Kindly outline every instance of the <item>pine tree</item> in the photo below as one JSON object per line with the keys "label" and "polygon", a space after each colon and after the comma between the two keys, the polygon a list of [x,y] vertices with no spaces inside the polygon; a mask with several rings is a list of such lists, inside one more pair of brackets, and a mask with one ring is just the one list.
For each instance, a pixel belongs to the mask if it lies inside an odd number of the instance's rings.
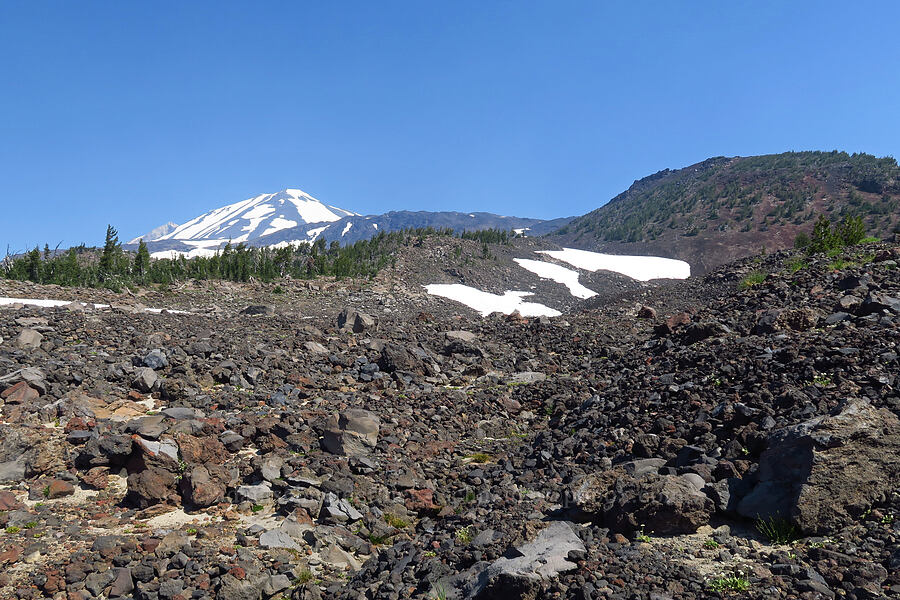
{"label": "pine tree", "polygon": [[821,214],[814,225],[813,232],[808,248],[810,253],[824,252],[836,247],[836,240],[829,219],[823,214]]}
{"label": "pine tree", "polygon": [[26,276],[28,280],[38,283],[41,283],[41,256],[37,247],[26,254]]}
{"label": "pine tree", "polygon": [[60,275],[60,279],[61,285],[77,285],[80,280],[80,268],[78,262],[76,251],[74,248],[70,248],[66,255],[66,257],[62,263],[62,272]]}
{"label": "pine tree", "polygon": [[118,238],[117,230],[112,225],[108,225],[105,239],[105,243],[100,260],[98,265],[101,279],[105,279],[115,274],[115,270],[117,265],[117,259],[118,255],[121,251],[121,247]]}
{"label": "pine tree", "polygon": [[860,216],[852,216],[848,215],[836,229],[835,234],[845,246],[855,245],[865,238],[866,232],[864,222]]}
{"label": "pine tree", "polygon": [[140,283],[144,283],[150,266],[150,255],[146,243],[141,238],[134,263],[134,271],[138,278]]}

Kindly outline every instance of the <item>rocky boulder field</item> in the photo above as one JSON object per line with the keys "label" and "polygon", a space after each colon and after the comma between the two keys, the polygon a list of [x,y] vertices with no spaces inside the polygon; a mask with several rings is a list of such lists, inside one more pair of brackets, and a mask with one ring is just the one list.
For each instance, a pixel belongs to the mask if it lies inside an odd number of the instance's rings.
{"label": "rocky boulder field", "polygon": [[[199,284],[121,294],[0,281],[0,296],[103,302],[111,309],[78,304],[49,308],[12,304],[0,307],[0,598],[191,600],[462,598],[521,599],[900,598],[900,362],[900,246],[874,243],[835,257],[778,253],[748,259],[687,281],[621,285],[554,318],[482,317],[460,305],[424,294],[414,273],[387,272],[370,282],[279,282],[274,285]],[[148,312],[143,305],[186,312]]]}

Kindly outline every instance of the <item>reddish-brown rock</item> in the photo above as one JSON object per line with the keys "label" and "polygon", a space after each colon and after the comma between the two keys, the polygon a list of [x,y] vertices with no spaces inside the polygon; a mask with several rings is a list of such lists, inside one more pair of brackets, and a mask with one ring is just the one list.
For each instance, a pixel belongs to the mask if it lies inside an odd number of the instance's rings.
{"label": "reddish-brown rock", "polygon": [[74,486],[70,483],[66,481],[58,479],[52,479],[47,486],[46,494],[49,499],[56,499],[74,494]]}
{"label": "reddish-brown rock", "polygon": [[203,464],[213,463],[214,464],[223,464],[230,456],[230,454],[222,443],[216,437],[205,437],[201,438],[186,434],[179,434],[176,438],[182,459],[188,463]]}
{"label": "reddish-brown rock", "polygon": [[66,424],[64,431],[69,434],[72,431],[90,431],[96,424],[96,422],[92,420],[86,420],[78,416],[70,418]]}
{"label": "reddish-brown rock", "polygon": [[40,397],[38,391],[33,388],[25,381],[21,381],[8,388],[0,393],[0,397],[10,404],[20,404],[27,403]]}
{"label": "reddish-brown rock", "polygon": [[23,504],[17,500],[16,496],[12,492],[5,490],[0,490],[0,510],[5,511],[9,511],[16,510],[23,507]]}
{"label": "reddish-brown rock", "polygon": [[109,483],[109,469],[105,467],[93,467],[85,473],[80,473],[79,478],[87,485],[96,489],[102,490],[107,488]]}
{"label": "reddish-brown rock", "polygon": [[21,546],[12,545],[5,549],[0,551],[0,564],[12,564],[17,562],[23,550]]}
{"label": "reddish-brown rock", "polygon": [[406,501],[406,506],[408,510],[418,513],[437,512],[441,508],[433,502],[433,490],[425,488],[426,489],[416,489],[406,490],[409,497]]}

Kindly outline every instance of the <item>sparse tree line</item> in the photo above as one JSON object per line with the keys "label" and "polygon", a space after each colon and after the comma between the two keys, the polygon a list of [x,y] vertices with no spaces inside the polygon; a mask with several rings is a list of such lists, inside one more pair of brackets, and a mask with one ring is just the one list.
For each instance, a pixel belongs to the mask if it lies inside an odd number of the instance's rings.
{"label": "sparse tree line", "polygon": [[[277,248],[262,248],[229,243],[213,256],[187,258],[183,257],[152,259],[145,241],[140,241],[136,252],[125,251],[119,241],[116,229],[109,225],[102,250],[81,245],[62,252],[51,251],[46,244],[42,253],[37,247],[23,255],[12,257],[8,256],[0,264],[0,277],[43,284],[85,287],[106,287],[119,292],[120,288],[153,284],[166,284],[187,280],[271,281],[285,277],[310,279],[322,276],[345,277],[373,277],[383,268],[393,263],[396,252],[400,247],[421,244],[426,237],[440,236],[451,237],[457,234],[450,228],[413,228],[390,232],[381,232],[372,238],[344,246],[335,240],[330,243],[323,239]],[[515,234],[497,228],[458,234],[460,238],[481,242],[484,247],[489,243],[508,244]]]}

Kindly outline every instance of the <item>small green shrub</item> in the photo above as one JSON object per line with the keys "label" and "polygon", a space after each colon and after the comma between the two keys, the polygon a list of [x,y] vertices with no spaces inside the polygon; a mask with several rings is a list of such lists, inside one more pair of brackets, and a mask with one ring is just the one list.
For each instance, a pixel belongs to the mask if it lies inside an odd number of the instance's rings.
{"label": "small green shrub", "polygon": [[726,577],[721,577],[709,581],[708,585],[711,590],[720,592],[731,591],[741,592],[746,591],[750,588],[750,584],[749,580],[743,577],[735,576],[730,576]]}
{"label": "small green shrub", "polygon": [[647,535],[644,530],[644,526],[642,525],[636,537],[636,541],[645,543],[649,543],[651,540],[650,536]]}
{"label": "small green shrub", "polygon": [[837,258],[828,265],[829,269],[836,270],[842,270],[853,264],[852,262],[841,258]]}
{"label": "small green shrub", "polygon": [[741,283],[740,286],[741,289],[748,289],[756,285],[758,285],[764,282],[767,276],[766,272],[760,271],[753,271],[744,278]]}
{"label": "small green shrub", "polygon": [[275,294],[284,294],[284,290],[280,285],[276,285],[272,292]]}
{"label": "small green shrub", "polygon": [[795,526],[787,519],[773,516],[767,520],[761,518],[757,520],[756,525],[757,530],[770,542],[776,544],[788,544],[799,538],[799,532]]}
{"label": "small green shrub", "polygon": [[385,522],[389,525],[397,529],[403,529],[408,527],[409,523],[403,519],[394,515],[390,513],[386,513],[384,516]]}
{"label": "small green shrub", "polygon": [[305,569],[300,572],[297,578],[297,581],[302,584],[310,582],[314,579],[314,574],[309,569]]}
{"label": "small green shrub", "polygon": [[8,534],[13,534],[18,533],[21,529],[17,526],[8,526],[4,531]]}
{"label": "small green shrub", "polygon": [[817,385],[823,387],[827,387],[832,383],[832,379],[826,375],[816,374],[811,381],[812,384]]}
{"label": "small green shrub", "polygon": [[251,506],[251,511],[255,513],[262,511],[264,509],[263,505],[255,504]]}
{"label": "small green shrub", "polygon": [[796,273],[801,270],[808,267],[807,261],[801,258],[794,258],[787,263],[787,267],[790,273]]}
{"label": "small green shrub", "polygon": [[712,550],[713,549],[718,549],[720,546],[719,542],[713,539],[707,539],[704,544],[704,548]]}
{"label": "small green shrub", "polygon": [[478,452],[473,454],[468,457],[471,461],[475,463],[482,464],[486,463],[490,461],[490,456],[485,453]]}
{"label": "small green shrub", "polygon": [[468,544],[472,541],[473,537],[471,529],[471,526],[467,526],[457,530],[455,537],[457,541],[462,544]]}
{"label": "small green shrub", "polygon": [[432,588],[430,595],[433,600],[447,600],[448,596],[448,591],[445,585],[441,583],[435,583]]}

